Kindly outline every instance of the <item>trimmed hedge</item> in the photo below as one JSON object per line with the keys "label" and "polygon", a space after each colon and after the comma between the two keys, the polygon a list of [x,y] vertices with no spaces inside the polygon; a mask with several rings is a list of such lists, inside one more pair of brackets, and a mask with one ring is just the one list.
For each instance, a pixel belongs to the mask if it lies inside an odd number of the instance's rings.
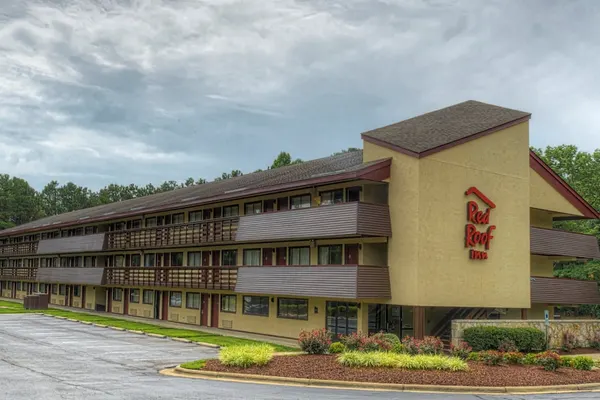
{"label": "trimmed hedge", "polygon": [[541,330],[534,328],[509,328],[490,326],[481,326],[479,327],[473,327],[465,329],[463,335],[463,339],[472,347],[474,351],[497,350],[504,341],[511,340],[520,352],[532,352],[544,350],[546,346],[545,335]]}

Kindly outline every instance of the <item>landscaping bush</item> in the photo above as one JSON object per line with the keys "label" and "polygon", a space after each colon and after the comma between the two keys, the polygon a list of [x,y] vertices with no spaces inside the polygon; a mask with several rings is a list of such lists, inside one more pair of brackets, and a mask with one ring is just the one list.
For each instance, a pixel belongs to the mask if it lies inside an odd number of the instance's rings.
{"label": "landscaping bush", "polygon": [[517,352],[506,352],[508,353],[504,353],[504,361],[508,363],[509,364],[522,364],[525,356],[523,353]]}
{"label": "landscaping bush", "polygon": [[493,350],[498,350],[503,340],[512,340],[516,346],[518,351],[525,352],[539,351],[545,348],[545,334],[541,330],[534,328],[504,328],[492,326],[479,326],[465,329],[463,336],[464,340],[476,351]]}
{"label": "landscaping bush", "polygon": [[329,352],[331,354],[337,354],[341,353],[345,351],[345,347],[343,343],[339,342],[333,342],[329,347],[328,353]]}
{"label": "landscaping bush", "polygon": [[356,351],[361,350],[368,337],[367,335],[360,332],[354,332],[348,335],[340,335],[339,338],[341,343],[343,343],[347,351]]}
{"label": "landscaping bush", "polygon": [[324,354],[327,352],[332,341],[331,339],[332,333],[324,328],[322,329],[317,329],[310,331],[306,331],[302,330],[299,336],[299,345],[303,351],[309,354]]}
{"label": "landscaping bush", "polygon": [[363,345],[362,351],[391,351],[394,345],[390,339],[385,336],[386,334],[382,332],[371,335],[367,338]]}
{"label": "landscaping bush", "polygon": [[389,347],[393,349],[396,346],[400,344],[401,344],[401,342],[399,338],[396,334],[390,333],[383,333],[382,336],[382,340],[386,341],[391,346]]}
{"label": "landscaping bush", "polygon": [[418,342],[418,348],[419,354],[432,355],[439,354],[443,351],[444,347],[442,340],[436,337],[430,336],[426,336],[422,340]]}
{"label": "landscaping bush", "polygon": [[576,337],[574,333],[570,331],[566,331],[563,335],[563,339],[562,350],[566,352],[571,352],[576,346]]}
{"label": "landscaping bush", "polygon": [[536,364],[543,366],[544,370],[549,371],[554,371],[558,369],[560,365],[560,356],[556,352],[550,351],[546,351],[536,355]]}
{"label": "landscaping bush", "polygon": [[401,343],[406,353],[411,355],[415,355],[419,353],[419,341],[409,336],[407,336],[403,338]]}
{"label": "landscaping bush", "polygon": [[456,346],[452,344],[451,343],[451,348],[450,346],[452,356],[457,357],[461,359],[467,359],[471,352],[472,352],[472,348],[465,342],[461,342]]}
{"label": "landscaping bush", "polygon": [[590,341],[590,345],[594,348],[600,350],[600,331],[599,331],[597,332],[596,332]]}
{"label": "landscaping bush", "polygon": [[510,339],[503,339],[499,344],[498,348],[497,350],[501,352],[518,352],[518,349],[514,341]]}
{"label": "landscaping bush", "polygon": [[406,351],[404,347],[401,343],[399,343],[395,345],[394,346],[392,349],[393,352],[398,354],[402,354],[406,353]]}
{"label": "landscaping bush", "polygon": [[570,368],[573,367],[573,359],[572,357],[560,356],[559,364],[559,368],[560,367]]}
{"label": "landscaping bush", "polygon": [[467,361],[481,361],[480,354],[479,352],[471,352],[467,357]]}
{"label": "landscaping bush", "polygon": [[439,355],[417,355],[413,356],[406,354],[397,354],[389,352],[373,352],[365,353],[363,352],[353,351],[351,352],[346,352],[338,356],[337,360],[341,364],[348,367],[367,367],[398,368],[414,370],[432,370],[463,371],[468,370],[468,365],[464,361],[454,357],[450,357]]}
{"label": "landscaping bush", "polygon": [[532,353],[529,353],[525,355],[522,361],[523,364],[526,365],[537,365],[536,354]]}
{"label": "landscaping bush", "polygon": [[385,338],[384,333],[377,333],[369,336],[361,332],[357,332],[347,335],[340,335],[340,340],[348,351],[363,351],[367,352],[374,351],[387,351],[392,350],[393,346],[389,340]]}
{"label": "landscaping bush", "polygon": [[500,352],[495,350],[486,350],[488,351],[483,351],[479,353],[479,357],[481,361],[485,363],[486,365],[495,366],[499,365],[504,361],[504,357],[503,353]]}
{"label": "landscaping bush", "polygon": [[583,356],[577,356],[572,358],[571,365],[574,368],[580,370],[584,370],[588,371],[592,369],[593,366],[594,368],[594,361],[591,357]]}
{"label": "landscaping bush", "polygon": [[272,359],[274,350],[273,347],[265,344],[258,345],[246,345],[226,347],[221,349],[219,356],[221,363],[227,366],[246,368],[253,366],[264,366]]}

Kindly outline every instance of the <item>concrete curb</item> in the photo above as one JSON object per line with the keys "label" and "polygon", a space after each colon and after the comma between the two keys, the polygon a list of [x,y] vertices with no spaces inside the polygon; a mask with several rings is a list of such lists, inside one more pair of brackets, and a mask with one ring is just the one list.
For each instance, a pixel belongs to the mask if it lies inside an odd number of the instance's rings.
{"label": "concrete curb", "polygon": [[310,379],[234,373],[194,370],[187,369],[177,366],[177,367],[160,371],[161,374],[181,377],[241,381],[256,383],[284,385],[325,387],[339,389],[376,390],[410,392],[418,392],[490,395],[509,394],[532,394],[555,393],[570,393],[584,391],[600,391],[600,383],[595,383],[564,385],[542,386],[504,387],[481,387],[434,385],[402,384],[395,384],[325,380]]}
{"label": "concrete curb", "polygon": [[157,338],[163,338],[163,339],[167,337],[164,335],[152,333],[146,333],[147,336]]}

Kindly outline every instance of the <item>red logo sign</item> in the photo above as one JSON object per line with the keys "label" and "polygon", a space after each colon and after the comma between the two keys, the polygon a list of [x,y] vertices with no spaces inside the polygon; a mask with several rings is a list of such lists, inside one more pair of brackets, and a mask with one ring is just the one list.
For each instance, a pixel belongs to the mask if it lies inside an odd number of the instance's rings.
{"label": "red logo sign", "polygon": [[[490,225],[490,218],[491,210],[497,206],[486,196],[475,187],[471,187],[464,193],[468,196],[472,194],[476,196],[488,206],[485,210],[481,210],[476,201],[467,201],[467,223],[465,229],[465,247],[469,249],[469,259],[478,259],[483,260],[488,258],[487,250],[489,250],[491,241],[494,237],[492,232],[496,229],[496,225]],[[487,225],[480,231],[480,225]],[[478,247],[483,250],[475,249]]]}

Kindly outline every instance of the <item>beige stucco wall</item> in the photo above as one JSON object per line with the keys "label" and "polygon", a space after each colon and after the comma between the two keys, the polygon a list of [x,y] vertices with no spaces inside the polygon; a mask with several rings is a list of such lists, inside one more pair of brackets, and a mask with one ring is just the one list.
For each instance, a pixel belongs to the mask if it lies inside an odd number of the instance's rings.
{"label": "beige stucco wall", "polygon": [[553,277],[553,272],[554,266],[553,261],[550,257],[531,255],[531,276]]}
{"label": "beige stucco wall", "polygon": [[[419,159],[364,142],[364,161],[388,157],[393,157],[389,190],[389,200],[393,234],[388,246],[393,304],[432,306],[469,306],[515,308],[528,308],[530,304],[529,269],[529,158],[528,122]],[[470,260],[464,244],[467,200],[476,200],[483,209],[483,204],[473,196],[465,197],[465,190],[474,185],[498,205],[491,213],[491,224],[497,226],[487,260]]]}
{"label": "beige stucco wall", "polygon": [[536,172],[532,169],[530,169],[530,205],[532,208],[552,211],[558,214],[565,214],[577,216],[582,216],[582,213],[578,210],[549,184]]}
{"label": "beige stucco wall", "polygon": [[536,227],[548,229],[553,229],[553,219],[554,213],[550,211],[531,208],[530,211],[530,225]]}

